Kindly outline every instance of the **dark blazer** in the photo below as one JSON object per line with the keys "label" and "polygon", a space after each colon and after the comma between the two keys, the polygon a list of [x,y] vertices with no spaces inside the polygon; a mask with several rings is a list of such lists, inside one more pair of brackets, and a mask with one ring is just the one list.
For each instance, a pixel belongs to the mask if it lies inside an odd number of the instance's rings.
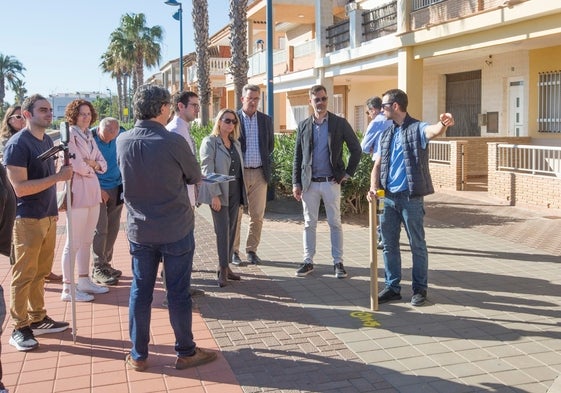
{"label": "dark blazer", "polygon": [[[335,179],[339,184],[346,174],[353,176],[356,170],[360,160],[362,152],[360,144],[356,135],[347,120],[328,111],[328,144],[330,156],[330,163],[332,167]],[[303,191],[307,190],[311,183],[312,175],[313,147],[313,125],[314,119],[311,115],[310,117],[300,122],[298,126],[293,166],[293,185],[301,187]],[[343,142],[347,145],[350,154],[346,168],[343,159]]]}
{"label": "dark blazer", "polygon": [[[272,159],[274,147],[274,136],[273,123],[271,117],[259,111],[257,113],[256,111],[259,136],[259,145],[264,177],[267,183],[270,182],[272,169]],[[241,145],[242,152],[245,154],[246,150],[246,133],[243,119],[242,110],[240,109],[237,113],[241,123],[239,141]]]}

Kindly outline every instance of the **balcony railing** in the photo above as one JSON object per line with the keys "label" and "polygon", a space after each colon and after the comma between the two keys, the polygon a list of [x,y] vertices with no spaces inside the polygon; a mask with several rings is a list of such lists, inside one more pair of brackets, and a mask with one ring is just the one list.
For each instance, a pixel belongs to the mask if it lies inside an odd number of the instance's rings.
{"label": "balcony railing", "polygon": [[[230,58],[225,58],[211,57],[209,60],[209,76],[222,76],[225,74],[230,62]],[[197,71],[198,67],[196,63],[187,68],[187,83],[192,84],[198,81]]]}
{"label": "balcony railing", "polygon": [[433,163],[446,164],[451,165],[451,142],[447,141],[431,141],[429,145],[429,151],[428,149],[429,157],[429,162]]}
{"label": "balcony railing", "polygon": [[343,21],[333,25],[329,26],[326,30],[327,34],[326,39],[327,43],[326,46],[326,51],[329,53],[349,46],[350,44],[349,19]]}
{"label": "balcony railing", "polygon": [[395,33],[397,30],[397,2],[395,1],[388,4],[371,10],[367,10],[362,13],[362,29],[363,41],[367,41],[386,35]]}
{"label": "balcony railing", "polygon": [[465,0],[461,1],[455,0],[413,0],[410,22],[412,30],[420,29],[428,25],[435,25],[444,23],[452,19],[463,18],[487,10],[501,6],[506,1],[502,0]]}
{"label": "balcony railing", "polygon": [[525,145],[499,144],[497,147],[497,170],[502,171],[510,171],[526,173],[561,177],[561,147]]}

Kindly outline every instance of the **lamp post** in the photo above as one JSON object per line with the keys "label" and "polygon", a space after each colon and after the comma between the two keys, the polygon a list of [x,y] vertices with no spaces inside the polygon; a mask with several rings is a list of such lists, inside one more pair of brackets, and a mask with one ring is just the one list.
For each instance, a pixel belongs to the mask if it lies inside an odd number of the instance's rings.
{"label": "lamp post", "polygon": [[167,5],[174,6],[178,6],[179,8],[177,12],[172,15],[174,19],[179,21],[180,25],[180,55],[179,62],[180,72],[179,91],[183,91],[183,66],[182,62],[183,56],[183,34],[182,29],[183,31],[182,24],[182,3],[175,0],[169,0],[164,3]]}

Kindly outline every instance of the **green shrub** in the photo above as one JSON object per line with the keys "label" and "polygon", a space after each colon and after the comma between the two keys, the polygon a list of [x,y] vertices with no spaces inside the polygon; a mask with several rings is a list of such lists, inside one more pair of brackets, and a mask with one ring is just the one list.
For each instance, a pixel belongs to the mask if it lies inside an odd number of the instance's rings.
{"label": "green shrub", "polygon": [[[273,168],[272,181],[277,196],[292,196],[292,172],[294,152],[296,141],[296,132],[284,134],[277,134],[275,137],[275,148],[273,156]],[[371,156],[363,154],[356,171],[353,177],[343,185],[341,207],[342,214],[363,214],[369,204],[366,199],[366,195],[370,187],[370,175],[372,167]],[[349,152],[345,145],[344,152],[344,160],[348,163]],[[359,132],[358,136],[360,140],[362,136]]]}

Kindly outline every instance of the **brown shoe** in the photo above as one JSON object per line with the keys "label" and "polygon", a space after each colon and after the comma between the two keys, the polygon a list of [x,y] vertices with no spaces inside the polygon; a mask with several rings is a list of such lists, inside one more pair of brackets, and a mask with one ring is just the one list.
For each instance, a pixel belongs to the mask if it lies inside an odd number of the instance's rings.
{"label": "brown shoe", "polygon": [[139,372],[145,371],[148,367],[147,362],[146,360],[134,360],[129,353],[126,357],[125,361],[128,366],[132,369]]}
{"label": "brown shoe", "polygon": [[203,349],[196,347],[194,355],[186,357],[178,357],[175,364],[175,369],[181,370],[189,368],[198,366],[209,363],[213,361],[217,358],[217,353],[209,350]]}
{"label": "brown shoe", "polygon": [[52,272],[49,272],[51,273],[47,276],[45,278],[46,281],[55,282],[62,282],[62,276],[60,275],[58,275]]}

